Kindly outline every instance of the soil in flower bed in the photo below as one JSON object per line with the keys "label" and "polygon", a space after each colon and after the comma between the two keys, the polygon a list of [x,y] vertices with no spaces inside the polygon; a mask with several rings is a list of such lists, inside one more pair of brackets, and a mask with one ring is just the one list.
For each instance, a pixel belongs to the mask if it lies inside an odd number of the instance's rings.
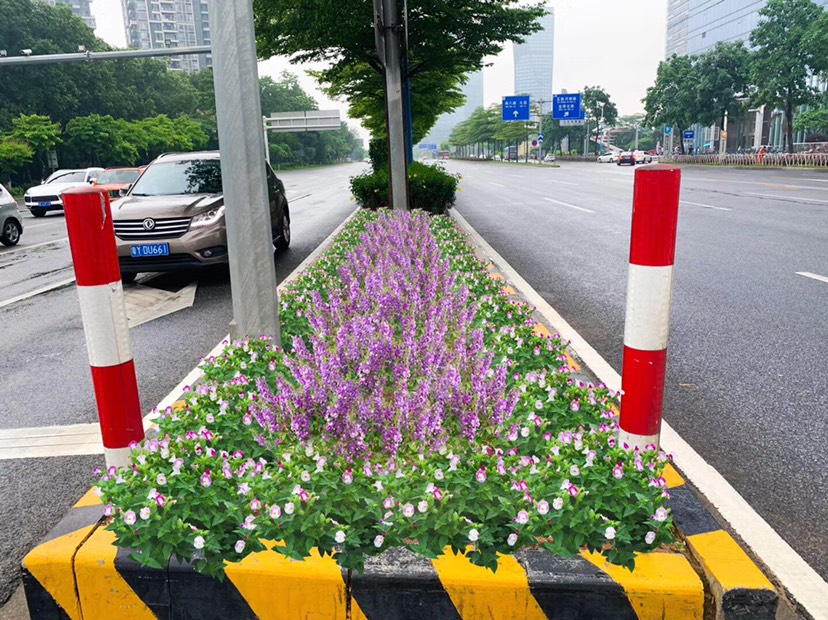
{"label": "soil in flower bed", "polygon": [[145,565],[161,567],[173,555],[210,575],[223,576],[224,565],[265,549],[262,539],[283,541],[273,551],[301,560],[315,548],[348,568],[361,570],[366,558],[400,546],[432,559],[446,552],[466,553],[472,562],[496,570],[498,554],[536,545],[566,556],[584,549],[601,551],[610,562],[633,567],[636,554],[673,542],[665,481],[661,475],[667,456],[653,448],[633,451],[616,444],[618,396],[603,386],[574,380],[560,338],[537,335],[531,306],[509,299],[449,217],[360,211],[313,266],[292,283],[279,302],[285,350],[264,336],[229,343],[220,357],[203,360],[204,381],[187,393],[184,410],[161,412],[157,436],[134,449],[131,468],[107,471],[98,482],[118,545],[138,550],[133,556]]}

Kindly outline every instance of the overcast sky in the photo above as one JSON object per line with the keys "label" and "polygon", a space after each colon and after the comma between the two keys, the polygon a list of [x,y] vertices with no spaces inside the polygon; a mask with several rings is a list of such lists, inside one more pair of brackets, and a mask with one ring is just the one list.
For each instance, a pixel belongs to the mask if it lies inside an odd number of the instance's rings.
{"label": "overcast sky", "polygon": [[[577,92],[586,85],[603,87],[617,105],[621,116],[643,111],[641,100],[654,80],[658,63],[664,56],[667,0],[552,0],[548,3],[555,8],[555,43],[553,75],[553,92]],[[114,46],[124,47],[126,43],[120,0],[93,0],[92,9],[97,21],[97,35]],[[500,101],[502,96],[513,94],[512,48],[508,45],[502,54],[492,60],[494,65],[484,70],[486,105]],[[330,100],[319,91],[314,80],[303,73],[307,67],[291,65],[286,59],[277,57],[259,64],[260,75],[278,76],[285,69],[297,74],[304,89],[316,99],[321,109],[341,109],[344,116],[347,112],[347,104]],[[367,133],[361,129],[360,135],[367,138]],[[358,129],[357,122],[350,122],[354,128]]]}

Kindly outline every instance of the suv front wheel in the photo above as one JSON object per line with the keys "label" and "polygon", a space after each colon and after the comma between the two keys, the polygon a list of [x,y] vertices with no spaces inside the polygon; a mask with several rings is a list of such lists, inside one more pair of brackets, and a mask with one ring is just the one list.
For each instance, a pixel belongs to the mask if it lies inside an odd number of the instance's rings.
{"label": "suv front wheel", "polygon": [[290,220],[287,211],[285,211],[282,216],[282,222],[276,238],[274,241],[274,245],[277,250],[287,249],[289,247],[291,239]]}

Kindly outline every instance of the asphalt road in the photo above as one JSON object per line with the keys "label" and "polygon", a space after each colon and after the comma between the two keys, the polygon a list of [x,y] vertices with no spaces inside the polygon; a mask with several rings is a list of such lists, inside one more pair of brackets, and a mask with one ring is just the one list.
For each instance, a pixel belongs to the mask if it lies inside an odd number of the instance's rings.
{"label": "asphalt road", "polygon": [[[824,465],[828,437],[828,282],[796,274],[806,272],[828,278],[828,174],[817,171],[720,169],[688,167],[683,168],[664,417],[695,450],[714,466],[823,578],[828,578],[828,471]],[[502,163],[450,161],[447,170],[463,174],[457,209],[482,236],[620,373],[621,369],[634,169],[624,166],[563,162],[560,168]]]}
{"label": "asphalt road", "polygon": [[[14,299],[73,277],[64,218],[59,214],[38,220],[24,213],[24,235],[17,247],[0,249],[0,410],[0,429],[96,422],[97,417],[75,285],[58,288],[18,301]],[[225,268],[205,273],[187,273],[154,277],[152,286],[174,291],[197,279],[198,286],[194,306],[130,329],[143,410],[149,411],[228,333],[232,312],[229,276]],[[19,583],[19,561],[91,485],[93,465],[104,465],[102,456],[0,460],[0,592],[0,605],[8,598]],[[292,216],[292,243],[289,250],[277,254],[276,279],[282,280],[342,222],[355,207],[349,200],[348,178],[366,168],[363,163],[279,173],[286,186]]]}

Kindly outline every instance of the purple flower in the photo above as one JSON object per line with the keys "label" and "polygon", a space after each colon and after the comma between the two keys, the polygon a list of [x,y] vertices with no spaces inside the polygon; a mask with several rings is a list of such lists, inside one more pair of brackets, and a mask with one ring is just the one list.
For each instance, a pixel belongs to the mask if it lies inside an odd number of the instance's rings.
{"label": "purple flower", "polygon": [[523,510],[521,510],[517,515],[516,519],[515,519],[517,523],[521,524],[525,524],[528,523],[529,519],[529,515],[527,511]]}
{"label": "purple flower", "polygon": [[580,475],[580,468],[576,465],[572,465],[569,470],[569,474],[574,477],[576,477]]}
{"label": "purple flower", "polygon": [[253,499],[250,503],[250,507],[251,511],[255,512],[259,511],[261,507],[261,502],[257,499]]}
{"label": "purple flower", "polygon": [[443,498],[443,492],[438,488],[433,489],[433,494],[435,501],[441,501]]}
{"label": "purple flower", "polygon": [[614,478],[619,479],[623,478],[624,476],[624,471],[622,463],[618,463],[613,469],[613,474]]}
{"label": "purple flower", "polygon": [[662,507],[656,509],[655,513],[652,518],[654,520],[659,522],[663,522],[667,519],[668,515],[667,510]]}
{"label": "purple flower", "polygon": [[159,494],[154,498],[158,507],[163,507],[165,506],[167,502],[166,498],[163,495]]}
{"label": "purple flower", "polygon": [[123,519],[126,524],[131,526],[135,524],[137,520],[136,514],[134,511],[130,510],[124,513]]}
{"label": "purple flower", "polygon": [[206,488],[211,486],[212,482],[212,479],[210,474],[206,472],[201,476],[200,481],[201,485]]}
{"label": "purple flower", "polygon": [[302,489],[299,494],[299,496],[300,500],[304,503],[308,502],[309,498],[309,495],[306,490]]}
{"label": "purple flower", "polygon": [[278,519],[281,515],[282,512],[280,507],[278,505],[274,505],[270,507],[269,515],[270,514],[271,519]]}
{"label": "purple flower", "polygon": [[348,485],[352,484],[352,483],[354,479],[353,475],[350,469],[349,469],[344,472],[342,476],[342,480],[344,484]]}
{"label": "purple flower", "polygon": [[579,494],[579,489],[574,485],[570,485],[568,491],[571,497],[576,498]]}
{"label": "purple flower", "polygon": [[477,471],[475,475],[476,479],[479,483],[484,483],[487,479],[487,475],[484,469],[481,469]]}
{"label": "purple flower", "polygon": [[546,515],[549,511],[550,507],[549,503],[545,500],[543,500],[538,503],[537,508],[538,513],[542,515]]}
{"label": "purple flower", "polygon": [[388,510],[392,509],[394,506],[394,502],[393,498],[389,497],[384,500],[384,507],[387,511]]}
{"label": "purple flower", "polygon": [[413,515],[414,517],[415,510],[414,506],[410,503],[406,503],[403,507],[402,511],[404,516],[410,519]]}

